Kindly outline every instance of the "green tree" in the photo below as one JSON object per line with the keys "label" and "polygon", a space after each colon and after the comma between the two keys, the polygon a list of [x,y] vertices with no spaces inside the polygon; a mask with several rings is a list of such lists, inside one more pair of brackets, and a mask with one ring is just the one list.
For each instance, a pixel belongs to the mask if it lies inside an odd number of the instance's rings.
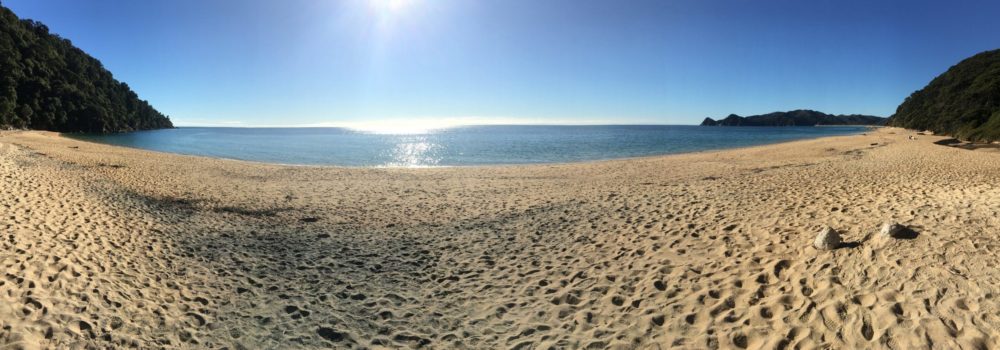
{"label": "green tree", "polygon": [[90,132],[117,132],[172,127],[170,120],[136,95],[127,84],[117,81],[103,66],[100,62],[74,46],[70,41],[51,33],[44,24],[31,20],[21,20],[7,8],[0,6],[0,127],[11,127],[40,129],[67,132],[79,131]]}
{"label": "green tree", "polygon": [[890,125],[923,130],[931,130],[937,133],[949,134],[959,138],[975,141],[1000,141],[1000,50],[993,50],[977,54],[962,61],[934,79],[924,88],[915,92],[906,98],[889,121]]}

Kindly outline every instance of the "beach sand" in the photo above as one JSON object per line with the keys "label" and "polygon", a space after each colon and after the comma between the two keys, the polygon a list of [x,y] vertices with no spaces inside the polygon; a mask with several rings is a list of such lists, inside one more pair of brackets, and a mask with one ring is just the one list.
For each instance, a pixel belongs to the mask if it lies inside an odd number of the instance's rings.
{"label": "beach sand", "polygon": [[[833,137],[732,150],[588,163],[532,166],[389,169],[281,166],[158,153],[82,142],[39,131],[0,133],[0,341],[9,348],[218,348],[241,349],[348,348],[522,349],[801,348],[985,349],[998,347],[1000,330],[1000,240],[1000,154],[993,149],[969,150],[933,144],[944,138],[884,127],[864,135]],[[811,247],[816,234],[827,225],[841,232],[846,247],[826,252]],[[904,239],[874,239],[879,226],[888,220],[908,225],[916,233]]]}

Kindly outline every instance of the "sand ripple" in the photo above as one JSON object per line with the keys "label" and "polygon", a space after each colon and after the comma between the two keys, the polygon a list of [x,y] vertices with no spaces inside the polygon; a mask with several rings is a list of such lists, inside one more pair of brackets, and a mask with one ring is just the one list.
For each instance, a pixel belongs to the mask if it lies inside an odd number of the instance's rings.
{"label": "sand ripple", "polygon": [[[202,348],[255,349],[317,348],[622,349],[995,348],[1000,324],[998,243],[1000,154],[934,145],[938,139],[892,128],[873,133],[727,151],[569,165],[427,169],[353,169],[277,166],[171,155],[84,143],[41,133],[0,133],[0,343],[14,348]],[[888,219],[911,226],[917,237],[883,242],[869,239]],[[849,247],[830,251],[812,249],[814,234],[827,225],[839,230]]]}

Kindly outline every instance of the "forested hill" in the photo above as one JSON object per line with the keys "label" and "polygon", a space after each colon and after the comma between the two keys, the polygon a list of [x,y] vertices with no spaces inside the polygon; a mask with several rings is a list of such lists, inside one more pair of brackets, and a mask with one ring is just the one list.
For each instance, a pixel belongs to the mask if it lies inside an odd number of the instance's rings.
{"label": "forested hill", "polygon": [[173,127],[171,121],[132,91],[127,84],[117,81],[101,62],[72,45],[70,41],[51,33],[44,24],[27,19],[21,20],[9,9],[0,5],[0,128],[23,128],[67,132],[120,132]]}
{"label": "forested hill", "polygon": [[906,98],[889,121],[889,125],[921,130],[931,130],[937,133],[948,134],[958,138],[974,141],[1000,141],[1000,49],[980,53],[962,61],[931,81],[927,86]]}
{"label": "forested hill", "polygon": [[743,117],[735,114],[731,114],[725,118],[718,120],[707,118],[700,124],[703,126],[804,126],[827,125],[881,125],[885,123],[886,119],[881,117],[865,115],[833,115],[811,110],[796,110],[785,112],[775,112],[766,114]]}

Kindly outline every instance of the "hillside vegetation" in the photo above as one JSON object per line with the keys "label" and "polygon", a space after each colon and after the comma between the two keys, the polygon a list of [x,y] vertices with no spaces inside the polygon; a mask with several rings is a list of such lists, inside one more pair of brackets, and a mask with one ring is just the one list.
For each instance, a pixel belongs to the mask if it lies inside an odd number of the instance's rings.
{"label": "hillside vegetation", "polygon": [[922,130],[930,130],[936,133],[948,134],[961,139],[984,142],[1000,140],[1000,50],[992,50],[975,55],[962,61],[931,81],[927,86],[906,98],[889,121],[889,125]]}
{"label": "hillside vegetation", "polygon": [[0,128],[21,128],[67,132],[119,132],[173,127],[171,121],[132,91],[128,85],[115,79],[109,71],[97,60],[73,45],[70,41],[50,32],[44,24],[27,19],[21,20],[8,8],[0,6]]}
{"label": "hillside vegetation", "polygon": [[811,110],[796,110],[785,112],[775,112],[766,114],[743,117],[735,114],[731,114],[725,118],[718,120],[707,118],[700,124],[703,126],[804,126],[827,125],[881,125],[885,123],[886,119],[881,117],[866,115],[833,115]]}

